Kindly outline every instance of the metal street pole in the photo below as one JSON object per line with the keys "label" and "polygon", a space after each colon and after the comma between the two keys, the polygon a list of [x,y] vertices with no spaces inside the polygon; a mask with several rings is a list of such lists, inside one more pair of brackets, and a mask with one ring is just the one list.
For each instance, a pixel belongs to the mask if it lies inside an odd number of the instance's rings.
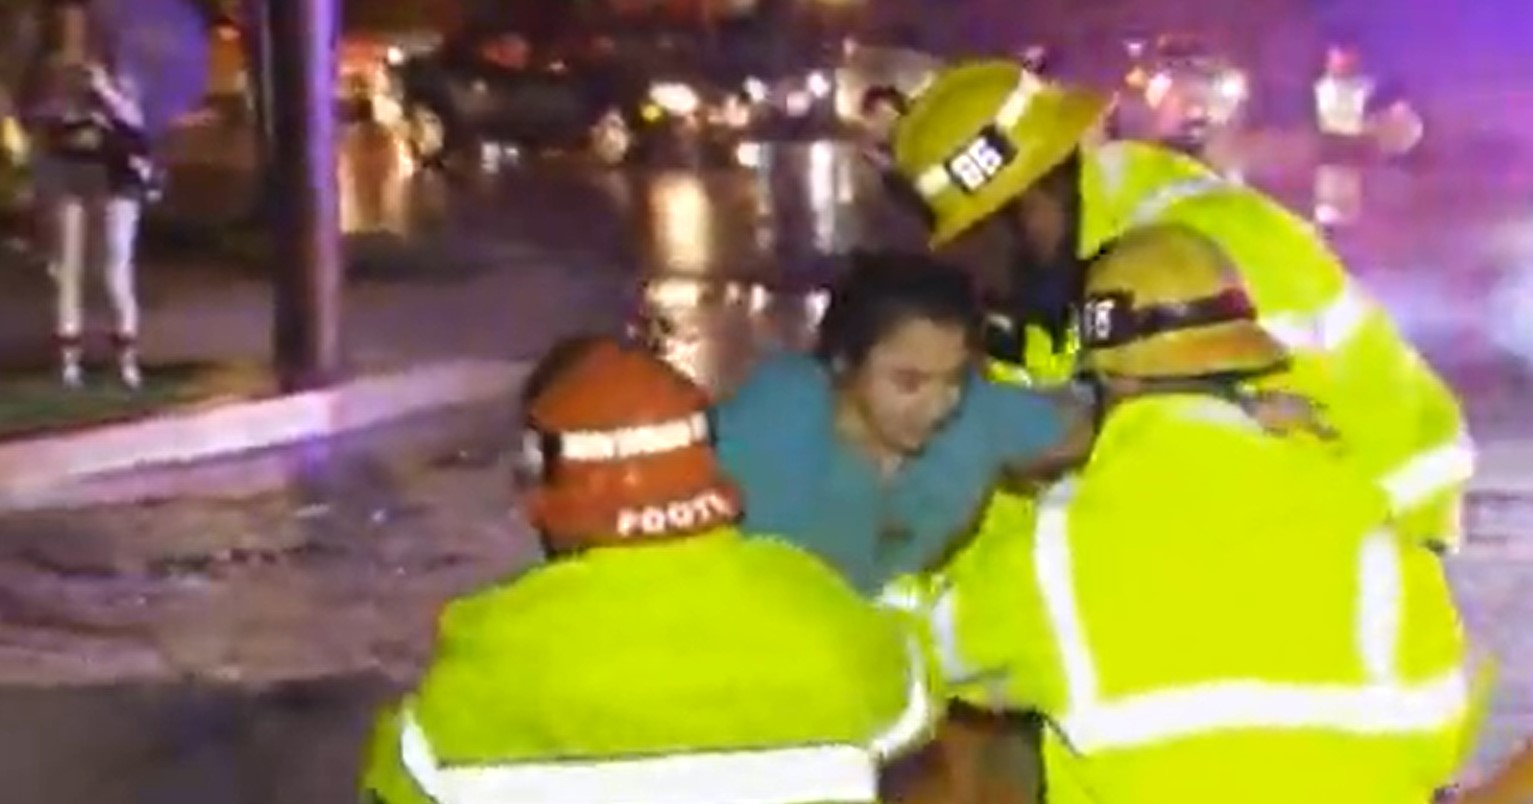
{"label": "metal street pole", "polygon": [[277,0],[269,4],[273,58],[268,73],[273,80],[273,173],[277,194],[270,210],[274,272],[274,361],[283,390],[308,390],[332,383],[340,376],[343,273],[338,211],[335,95],[338,0]]}

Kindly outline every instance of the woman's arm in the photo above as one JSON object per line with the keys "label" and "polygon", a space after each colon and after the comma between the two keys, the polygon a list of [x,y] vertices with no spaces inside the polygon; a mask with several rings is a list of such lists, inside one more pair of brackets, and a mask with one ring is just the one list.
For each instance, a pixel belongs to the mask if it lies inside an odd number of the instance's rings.
{"label": "woman's arm", "polygon": [[1059,473],[1083,462],[1089,453],[1095,434],[1094,406],[1088,394],[1073,386],[1042,390],[982,380],[970,387],[971,398],[967,402],[981,418],[996,461],[1009,475],[1025,478],[1039,478]]}

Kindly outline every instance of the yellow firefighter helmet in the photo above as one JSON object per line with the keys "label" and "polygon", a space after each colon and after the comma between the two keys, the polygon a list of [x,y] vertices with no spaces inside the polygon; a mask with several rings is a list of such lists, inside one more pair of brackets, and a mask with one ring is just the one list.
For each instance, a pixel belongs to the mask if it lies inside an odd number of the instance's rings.
{"label": "yellow firefighter helmet", "polygon": [[1282,367],[1290,357],[1285,348],[1259,325],[1253,304],[1237,271],[1216,245],[1195,232],[1181,227],[1163,226],[1134,231],[1122,238],[1089,267],[1080,318],[1081,370],[1098,375],[1152,379],[1166,379],[1261,373]]}
{"label": "yellow firefighter helmet", "polygon": [[1002,208],[1068,157],[1106,113],[1109,98],[1094,92],[1049,83],[1014,62],[986,61],[958,65],[941,73],[915,99],[894,133],[894,153],[898,171],[922,199],[932,215],[931,245],[941,246]]}

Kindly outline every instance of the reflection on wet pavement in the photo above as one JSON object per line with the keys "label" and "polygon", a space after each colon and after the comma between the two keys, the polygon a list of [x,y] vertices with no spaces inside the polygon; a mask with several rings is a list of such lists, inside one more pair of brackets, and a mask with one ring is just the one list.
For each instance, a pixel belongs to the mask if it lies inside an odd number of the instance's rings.
{"label": "reflection on wet pavement", "polygon": [[724,391],[739,381],[761,353],[781,349],[808,349],[811,345],[814,333],[827,302],[827,293],[820,289],[784,289],[761,283],[674,276],[651,279],[645,284],[643,304],[645,314],[660,324],[663,334],[657,339],[663,354],[677,367],[715,392]]}
{"label": "reflection on wet pavement", "polygon": [[319,443],[182,471],[186,486],[225,489],[224,480],[257,475],[282,487],[275,492],[228,489],[228,499],[194,499],[0,518],[0,702],[0,772],[8,800],[58,804],[307,804],[353,800],[359,753],[377,706],[412,680],[426,657],[441,603],[469,589],[515,573],[536,559],[536,548],[517,514],[500,457],[508,411],[486,411],[413,423],[336,442]]}
{"label": "reflection on wet pavement", "polygon": [[713,212],[709,195],[698,177],[680,173],[657,176],[650,185],[646,208],[654,218],[654,245],[661,256],[659,261],[671,271],[701,274],[712,268],[716,251],[715,225],[720,217]]}
{"label": "reflection on wet pavement", "polygon": [[601,240],[633,240],[642,250],[633,256],[647,268],[662,272],[700,273],[721,270],[760,270],[815,261],[816,257],[842,252],[873,237],[872,228],[861,220],[873,178],[851,144],[830,141],[743,145],[738,165],[713,165],[701,170],[665,167],[604,170],[565,156],[535,161],[502,173],[458,171],[448,176],[418,167],[403,144],[378,129],[349,130],[339,162],[343,228],[349,232],[389,232],[406,235],[441,226],[457,226],[472,234],[530,238],[542,244],[574,248],[619,245]]}
{"label": "reflection on wet pavement", "polygon": [[[825,284],[837,268],[837,255],[862,245],[920,246],[913,217],[897,209],[851,143],[752,144],[740,149],[738,164],[698,170],[668,168],[605,170],[565,159],[533,160],[504,172],[448,175],[418,170],[400,144],[377,132],[352,131],[341,164],[347,229],[436,236],[526,248],[579,272],[594,264],[650,283],[643,302],[677,325],[671,348],[678,361],[711,382],[727,381],[743,357],[771,345],[803,343],[803,317],[788,296]],[[1526,246],[1526,192],[1533,184],[1525,167],[1485,165],[1490,181],[1463,169],[1326,167],[1296,176],[1249,171],[1256,184],[1272,188],[1301,215],[1320,218],[1355,272],[1448,375],[1483,401],[1496,396],[1519,397],[1526,389],[1516,377],[1533,361],[1533,335],[1525,321],[1533,255]],[[751,304],[748,289],[729,290],[729,282],[758,283],[766,297]],[[690,284],[697,290],[656,289],[655,283]]]}
{"label": "reflection on wet pavement", "polygon": [[376,129],[363,127],[347,130],[338,159],[338,176],[340,224],[343,231],[351,233],[384,231],[408,236],[416,233],[422,223],[441,218],[445,213],[446,195],[439,176],[428,172],[422,172],[404,143]]}

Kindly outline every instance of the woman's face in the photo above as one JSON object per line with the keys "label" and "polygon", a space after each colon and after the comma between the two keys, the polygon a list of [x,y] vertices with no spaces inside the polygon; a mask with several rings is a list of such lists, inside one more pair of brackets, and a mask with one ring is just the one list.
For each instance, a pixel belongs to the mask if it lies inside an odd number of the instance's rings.
{"label": "woman's face", "polygon": [[955,409],[972,366],[970,350],[963,327],[922,319],[911,319],[895,327],[871,349],[863,365],[851,372],[843,387],[862,419],[867,432],[878,442],[877,447],[905,456],[921,451]]}

